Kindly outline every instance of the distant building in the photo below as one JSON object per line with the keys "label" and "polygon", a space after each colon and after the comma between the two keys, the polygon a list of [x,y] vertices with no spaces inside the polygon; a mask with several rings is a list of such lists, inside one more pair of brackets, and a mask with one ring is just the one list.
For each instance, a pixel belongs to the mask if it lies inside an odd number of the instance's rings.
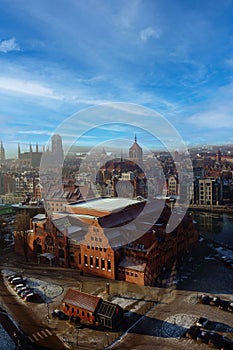
{"label": "distant building", "polygon": [[1,140],[0,151],[0,164],[4,164],[5,162],[5,149],[3,145],[3,143]]}
{"label": "distant building", "polygon": [[142,149],[137,142],[137,138],[135,134],[135,141],[133,145],[129,148],[129,159],[135,163],[139,165],[142,164],[143,160],[143,153]]}

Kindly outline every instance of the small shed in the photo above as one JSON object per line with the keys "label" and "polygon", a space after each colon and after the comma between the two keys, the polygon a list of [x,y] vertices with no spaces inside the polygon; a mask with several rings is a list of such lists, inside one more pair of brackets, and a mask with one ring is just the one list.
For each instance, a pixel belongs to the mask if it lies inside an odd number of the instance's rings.
{"label": "small shed", "polygon": [[69,288],[66,294],[63,299],[62,304],[62,310],[66,315],[70,316],[79,317],[81,321],[86,321],[90,323],[95,323],[96,319],[96,312],[102,300],[101,298],[90,294],[85,293],[75,289]]}
{"label": "small shed", "polygon": [[113,329],[111,328],[116,328],[123,319],[123,315],[124,311],[123,310],[119,305],[112,303],[108,301],[102,301],[99,306],[97,310],[97,322],[108,328]]}

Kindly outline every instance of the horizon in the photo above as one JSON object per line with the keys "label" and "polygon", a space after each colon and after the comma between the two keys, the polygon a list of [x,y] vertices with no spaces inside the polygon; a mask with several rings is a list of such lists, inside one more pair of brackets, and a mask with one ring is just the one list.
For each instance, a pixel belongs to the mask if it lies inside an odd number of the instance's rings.
{"label": "horizon", "polygon": [[[7,152],[12,154],[20,143],[45,145],[58,127],[66,120],[75,114],[106,103],[125,102],[145,107],[161,115],[176,129],[188,148],[210,145],[233,144],[233,139],[231,130],[233,106],[232,98],[233,56],[233,25],[232,21],[233,3],[226,0],[221,2],[214,0],[209,4],[199,0],[191,4],[179,0],[151,1],[133,0],[127,3],[123,1],[97,4],[91,0],[84,3],[71,0],[67,3],[60,1],[55,8],[52,1],[41,0],[29,4],[26,0],[14,1],[1,0],[1,10],[0,63],[2,68],[0,78],[0,116],[2,124],[0,137]],[[81,123],[86,123],[87,130],[91,129],[94,122],[81,119]],[[95,136],[95,142],[104,142],[103,132]],[[83,137],[83,144],[89,145],[90,137]],[[146,128],[151,131],[151,124],[147,123]]]}

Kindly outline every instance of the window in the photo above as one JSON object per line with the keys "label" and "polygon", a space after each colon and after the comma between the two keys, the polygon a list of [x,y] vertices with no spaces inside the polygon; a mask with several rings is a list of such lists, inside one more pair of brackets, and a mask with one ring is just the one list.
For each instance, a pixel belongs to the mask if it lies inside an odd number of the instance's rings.
{"label": "window", "polygon": [[74,313],[74,308],[72,308],[72,313]]}
{"label": "window", "polygon": [[79,314],[79,309],[77,309],[76,313]]}
{"label": "window", "polygon": [[93,267],[93,256],[90,256],[90,266]]}
{"label": "window", "polygon": [[135,273],[135,277],[138,277],[138,275],[139,274]]}
{"label": "window", "polygon": [[84,255],[84,262],[85,266],[88,266],[88,262],[87,255]]}
{"label": "window", "polygon": [[79,264],[81,264],[81,253],[79,253]]}
{"label": "window", "polygon": [[107,262],[107,268],[110,273],[111,270],[111,261],[109,259]]}
{"label": "window", "polygon": [[91,313],[87,312],[87,317],[90,318],[90,314]]}
{"label": "window", "polygon": [[101,260],[101,269],[104,270],[105,270],[105,261],[103,257]]}
{"label": "window", "polygon": [[74,263],[74,253],[72,251],[70,254],[70,262],[73,263]]}
{"label": "window", "polygon": [[99,269],[99,257],[96,257],[95,262],[96,264],[96,268]]}
{"label": "window", "polygon": [[82,316],[85,316],[85,314],[83,310],[82,312]]}
{"label": "window", "polygon": [[133,273],[131,271],[130,275],[133,276]]}

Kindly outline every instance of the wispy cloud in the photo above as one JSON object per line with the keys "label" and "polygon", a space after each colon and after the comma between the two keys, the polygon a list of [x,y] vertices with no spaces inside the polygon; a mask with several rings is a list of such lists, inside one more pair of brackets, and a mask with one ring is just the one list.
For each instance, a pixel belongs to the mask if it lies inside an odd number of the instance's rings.
{"label": "wispy cloud", "polygon": [[58,100],[62,100],[63,96],[57,94],[50,88],[46,87],[39,83],[32,81],[17,79],[12,78],[8,77],[0,77],[0,89],[10,91],[14,93],[18,93],[23,94],[40,97]]}
{"label": "wispy cloud", "polygon": [[154,38],[158,39],[161,35],[161,30],[159,28],[155,27],[152,27],[150,26],[144,29],[140,32],[140,38],[143,42],[147,42],[149,39],[154,37]]}
{"label": "wispy cloud", "polygon": [[0,52],[5,53],[7,53],[13,51],[20,51],[20,47],[18,43],[17,43],[15,38],[13,37],[7,40],[1,40],[0,43]]}

